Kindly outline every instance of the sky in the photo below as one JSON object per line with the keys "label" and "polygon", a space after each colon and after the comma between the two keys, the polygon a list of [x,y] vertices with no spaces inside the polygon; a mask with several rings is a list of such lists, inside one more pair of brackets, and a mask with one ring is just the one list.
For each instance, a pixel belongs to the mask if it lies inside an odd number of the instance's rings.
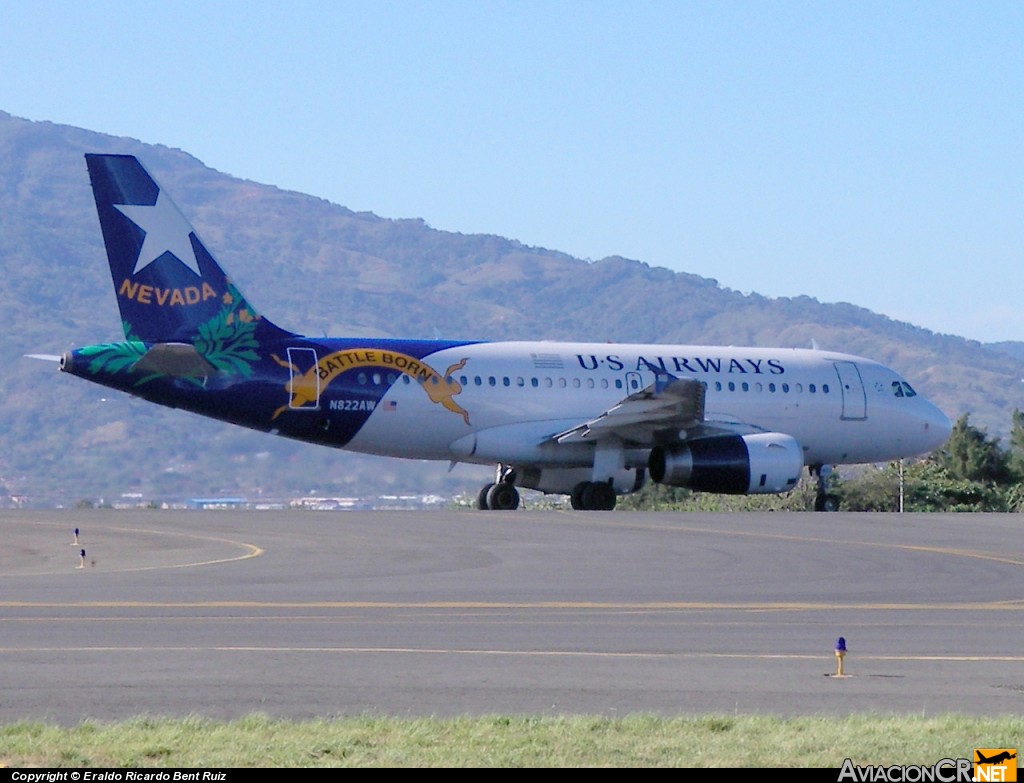
{"label": "sky", "polygon": [[1024,2],[743,2],[490,1],[248,2],[64,2],[5,0],[0,25],[0,111],[183,149],[215,169],[390,218],[422,218],[435,229],[498,235],[592,260],[617,255],[714,279],[727,288],[774,297],[811,296],[823,302],[848,302],[934,331],[983,341],[1024,340]]}

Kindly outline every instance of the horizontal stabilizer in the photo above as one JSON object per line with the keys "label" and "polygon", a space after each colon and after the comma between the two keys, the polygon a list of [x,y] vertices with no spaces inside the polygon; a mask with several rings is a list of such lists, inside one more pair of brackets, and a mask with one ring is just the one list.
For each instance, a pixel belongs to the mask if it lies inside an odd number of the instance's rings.
{"label": "horizontal stabilizer", "polygon": [[218,370],[200,354],[193,345],[181,343],[161,343],[155,345],[132,366],[132,371],[138,373],[151,373],[174,377],[185,377],[192,378],[216,375]]}

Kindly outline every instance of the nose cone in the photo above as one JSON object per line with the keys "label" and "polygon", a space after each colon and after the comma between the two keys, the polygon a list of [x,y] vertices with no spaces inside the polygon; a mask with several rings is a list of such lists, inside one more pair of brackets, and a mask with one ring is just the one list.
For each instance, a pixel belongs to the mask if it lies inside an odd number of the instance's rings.
{"label": "nose cone", "polygon": [[951,433],[952,425],[949,419],[941,410],[931,403],[921,399],[918,420],[920,428],[918,432],[921,446],[920,453],[932,451],[939,448],[946,443]]}

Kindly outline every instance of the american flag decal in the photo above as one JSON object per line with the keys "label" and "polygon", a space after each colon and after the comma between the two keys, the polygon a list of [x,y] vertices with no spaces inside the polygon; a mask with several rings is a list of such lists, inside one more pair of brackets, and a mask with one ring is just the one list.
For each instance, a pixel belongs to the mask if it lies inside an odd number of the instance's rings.
{"label": "american flag decal", "polygon": [[531,357],[535,368],[542,369],[564,369],[564,365],[560,354],[540,353],[531,353]]}
{"label": "american flag decal", "polygon": [[397,407],[397,401],[387,401],[382,406],[384,411],[388,412],[392,412],[396,411]]}

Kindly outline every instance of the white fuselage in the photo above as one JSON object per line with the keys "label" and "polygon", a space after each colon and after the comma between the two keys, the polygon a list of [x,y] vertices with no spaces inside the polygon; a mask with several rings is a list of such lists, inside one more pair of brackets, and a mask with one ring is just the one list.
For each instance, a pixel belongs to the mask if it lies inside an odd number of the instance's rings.
{"label": "white fuselage", "polygon": [[[462,388],[453,398],[466,413],[465,418],[431,401],[417,381],[404,375],[393,385],[347,448],[381,455],[487,463],[501,462],[559,466],[584,465],[593,460],[592,447],[551,446],[550,437],[598,416],[627,397],[655,383],[656,367],[675,377],[696,379],[706,385],[704,424],[739,433],[776,432],[791,435],[802,447],[805,465],[877,462],[925,453],[943,444],[950,430],[947,417],[923,397],[915,393],[896,372],[876,362],[856,356],[814,350],[588,343],[507,342],[472,344],[443,350],[424,359],[438,372],[462,362],[449,377]],[[648,453],[642,448],[629,452],[627,464],[644,464]]]}

